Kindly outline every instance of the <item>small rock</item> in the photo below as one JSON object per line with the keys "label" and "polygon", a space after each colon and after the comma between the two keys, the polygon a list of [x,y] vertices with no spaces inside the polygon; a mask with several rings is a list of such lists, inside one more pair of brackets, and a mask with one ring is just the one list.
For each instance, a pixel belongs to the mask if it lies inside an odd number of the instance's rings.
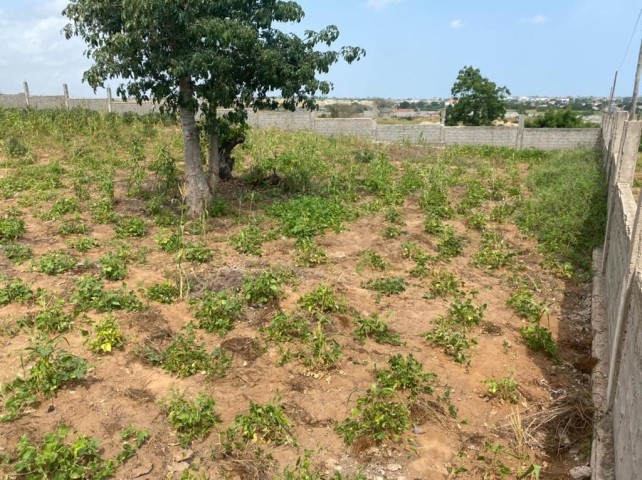
{"label": "small rock", "polygon": [[153,469],[153,464],[149,463],[151,464],[145,464],[140,466],[133,470],[132,474],[132,478],[136,478],[149,474]]}
{"label": "small rock", "polygon": [[168,471],[174,473],[172,472],[180,473],[189,468],[189,464],[186,462],[178,462],[172,464],[167,467]]}
{"label": "small rock", "polygon": [[399,464],[390,464],[388,465],[387,466],[387,470],[391,472],[395,472],[401,470],[402,468],[403,467]]}
{"label": "small rock", "polygon": [[184,449],[175,453],[173,457],[174,462],[178,463],[183,462],[188,460],[193,457],[194,452],[190,449]]}
{"label": "small rock", "polygon": [[338,462],[334,459],[332,458],[325,460],[325,465],[326,469],[331,470],[333,470]]}
{"label": "small rock", "polygon": [[592,471],[589,466],[578,466],[580,467],[575,467],[571,469],[569,473],[574,480],[579,480],[591,478]]}
{"label": "small rock", "polygon": [[413,426],[412,431],[416,434],[421,434],[425,433],[425,430],[422,428],[418,426]]}

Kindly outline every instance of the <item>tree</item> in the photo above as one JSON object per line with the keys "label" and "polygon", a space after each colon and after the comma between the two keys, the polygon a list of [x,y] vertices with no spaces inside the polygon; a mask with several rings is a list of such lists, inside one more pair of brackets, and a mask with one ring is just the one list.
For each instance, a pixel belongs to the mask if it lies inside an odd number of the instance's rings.
{"label": "tree", "polygon": [[[244,140],[243,128],[246,124],[248,109],[277,108],[280,104],[269,95],[281,93],[282,107],[293,111],[298,105],[308,109],[316,108],[315,94],[328,94],[333,84],[316,79],[317,74],[325,74],[333,64],[343,59],[350,63],[361,58],[366,53],[359,47],[343,47],[338,50],[328,49],[340,35],[335,25],[317,31],[306,31],[303,37],[280,31],[273,24],[299,22],[305,17],[301,6],[294,1],[276,0],[72,0],[62,13],[71,21],[65,28],[66,37],[80,36],[88,46],[85,54],[95,62],[82,77],[95,89],[103,86],[107,78],[121,81],[116,91],[122,99],[133,98],[138,102],[153,101],[164,111],[179,114],[184,138],[185,196],[190,216],[198,216],[210,203],[219,179],[231,175],[231,150]],[[204,171],[199,140],[201,134],[207,135],[208,145],[208,167]],[[195,119],[199,111],[203,120],[200,126]],[[318,46],[325,46],[323,51],[316,50]],[[221,109],[230,109],[221,115]]]}
{"label": "tree", "polygon": [[505,87],[499,87],[493,82],[481,75],[480,70],[467,65],[459,71],[458,76],[451,90],[452,95],[456,103],[448,107],[446,113],[446,125],[453,125],[463,124],[469,126],[477,126],[492,125],[493,121],[504,117],[506,110],[506,98],[511,92]]}
{"label": "tree", "polygon": [[537,116],[527,121],[525,126],[531,128],[588,128],[597,127],[598,125],[584,120],[570,108],[565,109],[549,110],[542,115]]}

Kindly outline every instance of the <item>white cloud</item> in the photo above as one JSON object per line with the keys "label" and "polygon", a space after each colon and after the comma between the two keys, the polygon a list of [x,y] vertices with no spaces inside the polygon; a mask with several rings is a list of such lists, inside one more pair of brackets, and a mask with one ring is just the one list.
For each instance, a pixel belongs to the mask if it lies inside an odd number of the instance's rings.
{"label": "white cloud", "polygon": [[399,3],[403,0],[367,0],[366,4],[370,8],[376,10],[380,10],[388,6],[394,4]]}
{"label": "white cloud", "polygon": [[463,25],[463,23],[461,19],[456,19],[452,21],[449,23],[450,28],[457,29],[461,28]]}
{"label": "white cloud", "polygon": [[81,83],[82,74],[92,63],[82,54],[86,46],[77,38],[67,41],[61,31],[67,20],[60,14],[66,2],[62,0],[41,0],[31,8],[0,11],[0,45],[2,45],[2,60],[0,64],[0,93],[18,93],[22,91],[22,81],[28,81],[33,95],[53,95],[62,93],[62,83],[68,83],[73,96],[88,95],[92,89]]}
{"label": "white cloud", "polygon": [[522,18],[520,19],[520,23],[526,23],[536,25],[545,23],[547,21],[547,17],[539,14],[529,18]]}

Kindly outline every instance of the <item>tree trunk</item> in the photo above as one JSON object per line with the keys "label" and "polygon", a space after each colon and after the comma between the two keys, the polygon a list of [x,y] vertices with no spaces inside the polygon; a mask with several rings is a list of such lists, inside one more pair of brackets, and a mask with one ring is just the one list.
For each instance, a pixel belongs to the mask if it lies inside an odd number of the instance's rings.
{"label": "tree trunk", "polygon": [[212,193],[216,192],[219,179],[219,173],[221,164],[221,160],[219,146],[219,138],[217,133],[208,133],[208,175],[207,179],[209,187]]}
{"label": "tree trunk", "polygon": [[195,112],[188,107],[192,94],[191,87],[188,79],[182,79],[180,83],[180,90],[182,101],[179,111],[180,115],[184,140],[185,174],[184,194],[186,203],[188,208],[188,216],[192,218],[200,216],[209,206],[212,198],[212,194],[208,186],[202,166],[198,127],[195,118]]}

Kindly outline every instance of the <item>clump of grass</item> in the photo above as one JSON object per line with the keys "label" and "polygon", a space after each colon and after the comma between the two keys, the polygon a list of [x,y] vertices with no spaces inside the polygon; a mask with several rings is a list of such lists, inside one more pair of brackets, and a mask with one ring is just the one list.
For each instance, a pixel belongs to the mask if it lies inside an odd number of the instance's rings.
{"label": "clump of grass", "polygon": [[299,238],[296,243],[296,251],[295,262],[297,266],[313,267],[327,263],[327,254],[324,248],[319,245],[311,238]]}
{"label": "clump of grass", "polygon": [[558,364],[560,360],[557,345],[550,330],[540,325],[530,325],[520,329],[520,333],[526,345],[531,349],[535,351],[541,351]]}
{"label": "clump of grass", "polygon": [[266,271],[256,275],[245,275],[241,291],[246,302],[251,305],[261,305],[280,298],[284,295],[283,285],[289,276],[283,272],[271,271]]}
{"label": "clump of grass", "polygon": [[534,323],[538,323],[546,311],[546,306],[535,299],[533,292],[525,289],[518,289],[512,293],[506,303],[519,317]]}
{"label": "clump of grass", "polygon": [[530,166],[527,185],[531,193],[524,202],[517,216],[517,221],[521,228],[534,235],[537,239],[543,252],[552,257],[559,263],[571,262],[579,271],[581,275],[590,275],[593,248],[600,247],[603,241],[606,218],[606,206],[607,190],[600,158],[595,152],[584,150],[577,150],[548,155]]}
{"label": "clump of grass", "polygon": [[7,240],[14,241],[23,236],[26,230],[24,221],[21,214],[15,211],[11,211],[0,216],[0,240]]}
{"label": "clump of grass", "polygon": [[296,439],[291,435],[292,426],[282,406],[274,403],[259,404],[251,401],[248,411],[237,415],[231,426],[225,431],[223,445],[228,454],[234,449],[244,450],[250,442],[258,442],[269,445],[296,445]]}
{"label": "clump of grass", "polygon": [[484,232],[482,235],[482,241],[481,250],[473,255],[472,260],[472,264],[477,267],[491,270],[495,270],[507,266],[511,266],[516,255],[509,244],[496,232]]}
{"label": "clump of grass", "polygon": [[39,331],[46,334],[58,334],[67,332],[71,329],[75,316],[73,313],[65,311],[64,306],[65,304],[63,299],[55,299],[50,301],[45,298],[40,301],[41,310],[37,312],[28,314],[25,318],[21,320],[21,324],[34,327]]}
{"label": "clump of grass", "polygon": [[380,344],[388,344],[398,346],[402,344],[399,333],[392,331],[387,322],[379,318],[378,314],[374,313],[367,317],[362,317],[361,315],[357,315],[354,320],[357,325],[354,332],[357,339],[363,343],[366,338],[371,338],[376,342]]}
{"label": "clump of grass", "polygon": [[116,237],[121,238],[144,237],[147,233],[147,224],[142,218],[136,217],[124,217],[118,221],[115,227]]}
{"label": "clump of grass", "polygon": [[292,314],[284,312],[280,312],[275,316],[271,322],[263,331],[271,340],[278,343],[296,341],[305,341],[311,336],[310,323],[308,317],[298,314]]}
{"label": "clump of grass", "polygon": [[434,390],[434,382],[436,378],[436,374],[423,371],[423,365],[411,354],[406,355],[398,354],[388,358],[388,369],[377,369],[375,366],[375,376],[378,386],[382,388],[406,392],[410,398],[414,398],[423,393],[432,394]]}
{"label": "clump of grass", "polygon": [[263,243],[269,239],[269,235],[257,226],[252,225],[245,228],[230,238],[230,242],[233,248],[240,253],[250,255],[261,256]]}
{"label": "clump of grass", "polygon": [[76,283],[76,290],[71,300],[77,310],[82,312],[94,309],[99,312],[109,312],[117,310],[136,311],[142,310],[144,306],[138,297],[131,291],[127,291],[124,284],[119,291],[105,291],[102,280],[91,276],[82,276]]}
{"label": "clump of grass", "polygon": [[115,349],[121,349],[124,347],[125,339],[118,322],[112,315],[108,315],[95,324],[94,328],[93,335],[87,339],[87,345],[92,352],[101,354],[106,353],[110,353]]}
{"label": "clump of grass", "polygon": [[280,229],[283,234],[289,237],[300,238],[309,238],[325,233],[328,229],[338,232],[342,230],[343,222],[349,220],[353,215],[342,205],[336,201],[316,196],[304,196],[275,204],[267,209],[267,213],[278,220],[281,224]]}
{"label": "clump of grass", "polygon": [[424,334],[424,338],[436,345],[444,347],[445,353],[453,358],[457,363],[468,364],[470,360],[469,350],[477,344],[477,340],[468,336],[465,330],[449,321],[445,318],[440,318],[436,320],[434,328]]}
{"label": "clump of grass", "polygon": [[38,403],[41,396],[52,398],[58,390],[68,383],[79,380],[86,374],[88,366],[84,360],[58,348],[59,339],[42,343],[37,343],[27,349],[29,353],[28,360],[32,362],[31,368],[27,370],[28,376],[24,377],[20,376],[14,380],[4,384],[0,389],[0,395],[4,401],[4,407],[0,419],[0,423],[13,420],[22,415],[25,409]]}
{"label": "clump of grass", "polygon": [[47,253],[34,261],[34,265],[37,270],[48,275],[58,275],[66,272],[74,268],[78,264],[77,259],[65,252],[60,250]]}
{"label": "clump of grass", "polygon": [[123,280],[128,276],[127,265],[127,257],[118,252],[110,252],[100,257],[99,262],[103,278],[113,281]]}
{"label": "clump of grass", "polygon": [[179,440],[179,445],[186,449],[193,441],[205,438],[210,432],[214,426],[222,422],[221,418],[216,412],[216,402],[212,397],[202,392],[192,399],[187,399],[184,394],[176,391],[172,391],[171,395],[163,401],[163,405],[166,411],[168,421],[175,430]]}
{"label": "clump of grass", "polygon": [[183,333],[176,334],[170,344],[165,350],[156,350],[148,345],[145,354],[146,358],[152,363],[159,365],[167,371],[175,374],[182,378],[201,372],[212,376],[223,377],[232,363],[232,360],[220,347],[208,352],[204,343],[198,343],[195,337],[192,326],[188,326]]}
{"label": "clump of grass", "polygon": [[0,246],[0,248],[4,253],[9,260],[18,265],[23,263],[28,260],[33,258],[33,252],[30,246],[16,243],[9,243]]}
{"label": "clump of grass", "polygon": [[495,378],[488,379],[483,382],[487,389],[488,395],[492,398],[499,398],[514,404],[518,403],[519,399],[518,384],[511,375],[497,379]]}
{"label": "clump of grass", "polygon": [[311,291],[303,295],[298,301],[299,305],[309,312],[314,313],[342,313],[347,311],[347,304],[345,299],[337,295],[332,287],[326,284],[322,284]]}
{"label": "clump of grass", "polygon": [[362,283],[362,287],[378,292],[380,294],[388,296],[402,293],[407,289],[407,283],[403,278],[397,277],[379,277],[381,278],[372,279]]}
{"label": "clump of grass", "polygon": [[65,442],[69,435],[69,428],[65,425],[61,425],[54,432],[45,434],[42,445],[33,444],[27,435],[22,436],[16,447],[16,454],[17,460],[13,467],[17,477],[30,479],[43,478],[53,478],[104,479],[110,478],[115,474],[117,462],[111,459],[105,460],[100,454],[100,448],[97,440],[87,436],[78,436],[70,443]]}
{"label": "clump of grass", "polygon": [[235,324],[241,317],[243,309],[243,300],[239,295],[226,292],[221,292],[205,291],[201,297],[191,302],[195,318],[199,321],[199,328],[202,328],[211,333],[215,332],[221,335],[225,335],[234,328]]}
{"label": "clump of grass", "polygon": [[378,253],[373,250],[365,250],[359,253],[360,260],[356,264],[357,271],[360,272],[366,267],[376,271],[384,271],[389,267],[389,263]]}
{"label": "clump of grass", "polygon": [[164,304],[173,304],[179,297],[179,289],[174,282],[164,281],[164,282],[151,285],[146,291],[146,297],[151,300]]}
{"label": "clump of grass", "polygon": [[0,288],[0,307],[14,302],[23,303],[31,302],[35,297],[33,292],[20,278],[15,278],[9,282],[2,288]]}
{"label": "clump of grass", "polygon": [[431,281],[429,293],[423,296],[428,299],[438,298],[459,297],[463,292],[464,282],[459,279],[456,275],[446,271],[440,271],[435,274]]}

